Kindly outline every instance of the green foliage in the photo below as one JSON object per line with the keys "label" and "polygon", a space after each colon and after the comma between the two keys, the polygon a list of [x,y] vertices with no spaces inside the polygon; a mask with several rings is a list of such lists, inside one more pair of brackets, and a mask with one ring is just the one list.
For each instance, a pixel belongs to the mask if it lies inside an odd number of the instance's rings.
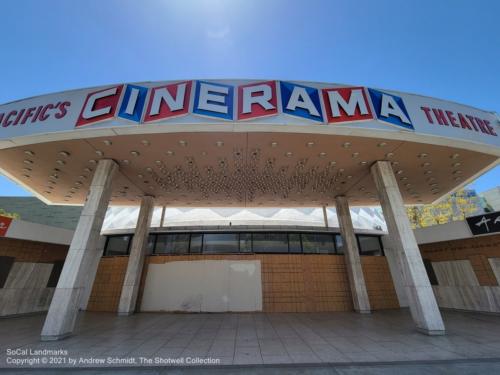
{"label": "green foliage", "polygon": [[447,223],[453,221],[463,220],[467,217],[482,213],[484,209],[484,201],[472,190],[466,189],[462,189],[443,199],[440,203],[418,206],[408,206],[406,211],[413,228],[418,228]]}
{"label": "green foliage", "polygon": [[0,216],[10,217],[11,218],[16,219],[20,219],[20,215],[17,213],[10,213],[1,208],[0,209]]}

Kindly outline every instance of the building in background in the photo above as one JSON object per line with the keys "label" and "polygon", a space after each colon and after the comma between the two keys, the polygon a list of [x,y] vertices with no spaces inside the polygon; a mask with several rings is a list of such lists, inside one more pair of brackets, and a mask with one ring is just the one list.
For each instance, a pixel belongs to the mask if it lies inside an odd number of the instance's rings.
{"label": "building in background", "polygon": [[500,186],[498,186],[483,192],[479,195],[484,198],[488,207],[494,211],[500,211]]}

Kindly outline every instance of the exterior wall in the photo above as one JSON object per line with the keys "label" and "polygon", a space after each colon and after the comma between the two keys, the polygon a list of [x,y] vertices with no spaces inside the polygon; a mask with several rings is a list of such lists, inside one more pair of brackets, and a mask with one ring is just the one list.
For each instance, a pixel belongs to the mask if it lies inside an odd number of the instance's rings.
{"label": "exterior wall", "polygon": [[[151,256],[147,257],[141,285],[142,292],[147,272],[147,264],[161,264],[167,262],[201,260],[260,260],[262,277],[263,311],[268,312],[311,312],[334,311],[351,311],[353,307],[343,255],[293,255],[271,254],[249,254],[247,255],[185,255]],[[106,257],[101,259],[88,307],[89,311],[117,311],[123,280],[127,266],[128,257],[124,256]],[[399,307],[385,257],[361,257],[371,306],[375,309],[394,308]],[[141,291],[137,306],[141,304]]]}
{"label": "exterior wall", "polygon": [[361,260],[369,299],[372,310],[391,309],[400,307],[394,284],[386,257],[374,256],[361,256]]}
{"label": "exterior wall", "polygon": [[425,244],[420,245],[423,258],[431,261],[439,285],[433,286],[440,307],[468,310],[500,313],[500,285],[495,273],[499,274],[500,258],[500,235],[489,235],[463,239]]}
{"label": "exterior wall", "polygon": [[3,288],[0,288],[0,316],[5,316],[47,311],[55,288],[46,287],[52,271],[54,262],[63,261],[67,255],[68,246],[8,238],[0,238],[0,256],[14,257],[14,262],[10,270]]}

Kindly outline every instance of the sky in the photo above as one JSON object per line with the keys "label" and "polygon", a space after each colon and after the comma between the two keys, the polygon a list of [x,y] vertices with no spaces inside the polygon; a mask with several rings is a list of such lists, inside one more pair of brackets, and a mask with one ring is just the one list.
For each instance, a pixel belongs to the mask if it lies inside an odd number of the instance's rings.
{"label": "sky", "polygon": [[[265,78],[343,83],[391,89],[441,98],[500,113],[500,31],[499,27],[500,1],[422,0],[417,1],[253,0],[184,0],[142,1],[116,0],[44,1],[6,0],[0,2],[0,12],[3,16],[0,25],[0,103],[57,91],[123,82],[209,78]],[[500,165],[477,180],[472,186],[480,192],[500,184]],[[0,195],[25,195],[30,194],[0,175]]]}

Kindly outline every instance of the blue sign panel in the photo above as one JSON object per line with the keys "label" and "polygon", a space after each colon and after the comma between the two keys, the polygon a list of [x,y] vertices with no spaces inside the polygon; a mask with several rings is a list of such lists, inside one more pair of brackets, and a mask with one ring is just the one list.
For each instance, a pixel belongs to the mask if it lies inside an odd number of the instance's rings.
{"label": "blue sign panel", "polygon": [[294,116],[305,118],[310,120],[323,122],[323,116],[320,103],[319,91],[315,88],[281,81],[280,83],[282,106],[284,113]]}
{"label": "blue sign panel", "polygon": [[228,120],[233,120],[233,96],[234,88],[230,85],[201,81],[197,81],[196,83],[193,113],[207,116],[220,118]]}
{"label": "blue sign panel", "polygon": [[127,85],[125,91],[124,95],[119,111],[118,116],[136,122],[140,122],[143,111],[148,90],[148,88],[134,85]]}
{"label": "blue sign panel", "polygon": [[378,119],[409,130],[414,130],[414,128],[411,121],[403,101],[401,97],[373,89],[369,88],[368,90]]}

